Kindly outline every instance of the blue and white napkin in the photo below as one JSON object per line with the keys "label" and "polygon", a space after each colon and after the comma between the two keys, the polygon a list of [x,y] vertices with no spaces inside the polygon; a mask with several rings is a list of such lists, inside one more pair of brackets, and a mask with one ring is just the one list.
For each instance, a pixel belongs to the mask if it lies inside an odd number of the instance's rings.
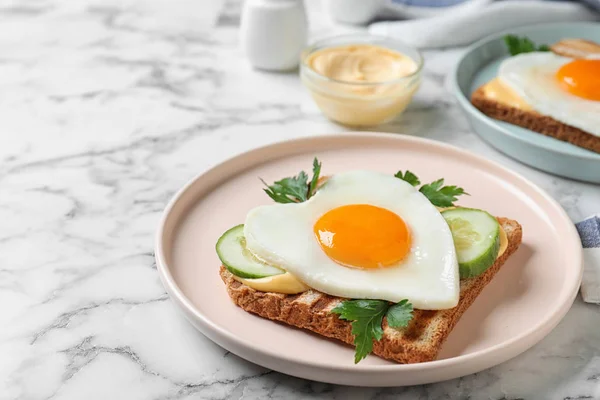
{"label": "blue and white napkin", "polygon": [[578,231],[582,242],[584,257],[584,270],[581,287],[581,293],[584,301],[590,303],[595,303],[600,304],[600,213],[586,219],[576,224],[577,231]]}
{"label": "blue and white napkin", "polygon": [[370,33],[396,38],[419,48],[433,48],[466,45],[491,34],[510,29],[539,23],[553,22],[596,21],[600,18],[600,0],[565,1],[549,0],[386,0],[378,13],[379,17],[394,19],[401,18],[405,20],[375,22],[368,27]]}

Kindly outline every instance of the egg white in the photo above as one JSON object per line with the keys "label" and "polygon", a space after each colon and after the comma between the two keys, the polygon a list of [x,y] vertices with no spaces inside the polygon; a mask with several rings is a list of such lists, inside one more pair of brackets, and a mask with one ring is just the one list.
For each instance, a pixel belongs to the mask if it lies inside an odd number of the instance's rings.
{"label": "egg white", "polygon": [[566,63],[573,61],[573,59],[556,55],[551,52],[534,52],[520,54],[509,58],[503,61],[499,68],[498,76],[502,82],[519,94],[535,111],[568,125],[576,127],[597,136],[600,136],[600,102],[585,99],[574,95],[561,88],[559,82],[555,77],[556,72]]}
{"label": "egg white", "polygon": [[[248,249],[262,259],[291,273],[312,288],[331,295],[349,298],[381,299],[396,302],[407,298],[415,308],[428,310],[453,308],[458,304],[460,287],[457,258],[450,229],[438,210],[413,186],[391,175],[367,171],[353,171],[338,174],[330,178],[314,197],[303,203],[277,204],[257,207],[248,213],[245,223],[244,232]],[[411,234],[412,245],[409,255],[396,265],[378,269],[365,270],[343,266],[330,259],[321,248],[314,234],[313,227],[317,220],[329,210],[348,204],[368,204],[384,208],[397,214],[405,221]]]}

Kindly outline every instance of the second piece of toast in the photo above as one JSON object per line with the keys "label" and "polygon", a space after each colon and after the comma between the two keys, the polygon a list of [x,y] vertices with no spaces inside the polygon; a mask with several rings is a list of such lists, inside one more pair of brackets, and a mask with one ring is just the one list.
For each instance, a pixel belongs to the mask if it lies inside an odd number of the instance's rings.
{"label": "second piece of toast", "polygon": [[593,135],[575,127],[565,124],[547,116],[538,113],[534,111],[524,110],[505,104],[499,102],[486,96],[484,89],[481,87],[471,95],[471,103],[484,114],[492,118],[510,123],[575,145],[595,152],[600,153],[600,137]]}

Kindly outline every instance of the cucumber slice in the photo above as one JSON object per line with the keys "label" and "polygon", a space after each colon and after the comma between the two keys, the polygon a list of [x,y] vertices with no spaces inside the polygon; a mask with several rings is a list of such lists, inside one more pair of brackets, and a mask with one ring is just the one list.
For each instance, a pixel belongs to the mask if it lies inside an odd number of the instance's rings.
{"label": "cucumber slice", "polygon": [[441,212],[451,230],[457,255],[459,266],[460,278],[466,278],[478,276],[493,265],[498,255],[500,244],[500,226],[496,219],[488,213],[482,210],[466,208],[455,208]]}
{"label": "cucumber slice", "polygon": [[264,263],[254,256],[246,247],[244,233],[244,225],[241,224],[230,229],[223,234],[217,242],[216,247],[217,254],[222,263],[230,272],[239,277],[251,279],[266,277],[285,273],[285,271],[279,268]]}

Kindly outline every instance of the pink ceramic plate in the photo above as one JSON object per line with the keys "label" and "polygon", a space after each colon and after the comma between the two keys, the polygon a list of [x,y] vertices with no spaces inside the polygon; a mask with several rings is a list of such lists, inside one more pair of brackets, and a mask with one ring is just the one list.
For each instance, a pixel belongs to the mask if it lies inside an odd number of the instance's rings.
{"label": "pink ceramic plate", "polygon": [[[179,192],[167,207],[157,236],[156,256],[159,273],[167,292],[195,327],[218,344],[241,357],[274,370],[309,379],[340,384],[372,386],[401,386],[445,380],[477,372],[514,357],[539,341],[555,327],[571,306],[579,286],[582,270],[581,244],[572,223],[558,204],[532,183],[497,164],[445,144],[413,137],[368,133],[357,133],[287,141],[248,152],[223,163],[196,178]],[[447,182],[464,187],[471,195],[461,199],[461,205],[483,208],[495,215],[516,219],[522,224],[524,233],[522,245],[464,315],[449,337],[436,361],[409,365],[397,365],[372,355],[357,365],[353,365],[353,349],[342,344],[244,312],[230,301],[218,273],[220,263],[215,253],[215,242],[225,230],[244,221],[247,211],[258,205],[272,203],[263,191],[259,176],[268,182],[309,169],[314,155],[322,161],[324,175],[359,168],[395,173],[398,169],[411,169],[425,182],[444,177]]]}

